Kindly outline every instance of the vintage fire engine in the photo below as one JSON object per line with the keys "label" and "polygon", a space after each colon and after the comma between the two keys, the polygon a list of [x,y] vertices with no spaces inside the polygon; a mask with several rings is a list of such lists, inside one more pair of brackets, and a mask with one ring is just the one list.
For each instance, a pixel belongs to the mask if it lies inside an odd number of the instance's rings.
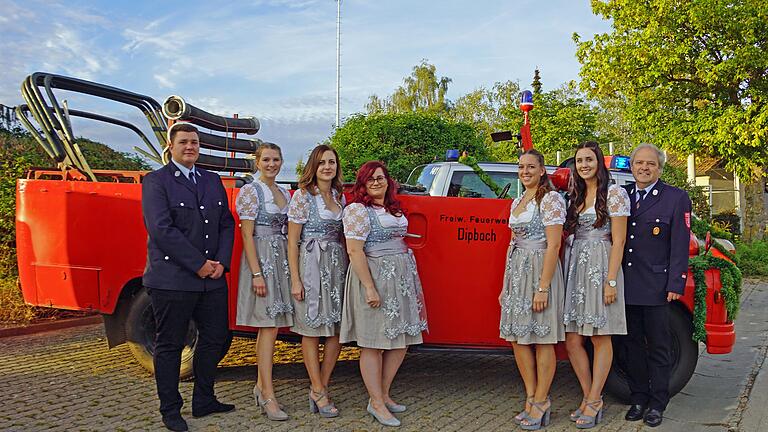
{"label": "vintage fire engine", "polygon": [[[223,118],[193,107],[179,97],[169,97],[163,106],[150,97],[99,84],[51,74],[35,73],[25,80],[21,89],[27,104],[17,107],[18,116],[58,165],[57,169],[33,170],[17,183],[17,246],[19,273],[25,301],[32,305],[75,310],[95,311],[103,315],[109,348],[127,342],[139,362],[151,371],[154,342],[154,322],[149,299],[141,280],[146,258],[146,234],[141,215],[141,182],[144,172],[92,171],[76,145],[70,119],[71,115],[104,122],[133,130],[149,149],[139,152],[159,163],[163,163],[162,149],[167,145],[165,133],[169,121],[185,120],[228,135],[201,133],[201,146],[219,155],[201,155],[198,165],[219,172],[250,172],[252,161],[234,157],[235,153],[251,153],[261,140],[242,138],[242,134],[254,134],[260,126],[255,118]],[[507,224],[510,200],[453,196],[446,192],[431,195],[423,191],[399,195],[409,216],[410,232],[419,236],[407,239],[416,256],[431,327],[420,350],[428,349],[512,353],[509,345],[498,336],[500,308],[497,299],[504,270],[505,252],[511,236]],[[698,344],[692,340],[693,278],[689,276],[685,296],[674,305],[672,319],[674,366],[670,391],[675,394],[687,383],[697,364]],[[721,287],[718,270],[707,271],[706,351],[717,355],[730,352],[735,341],[734,327],[718,294]],[[147,119],[154,134],[153,141],[133,124],[91,112],[76,110],[58,102],[55,94],[62,89],[137,107]],[[231,271],[226,275],[230,290],[230,328],[236,336],[255,335],[257,329],[235,325],[237,282],[242,242],[236,233]],[[627,397],[628,389],[621,367],[621,352],[617,352],[617,360],[606,387],[620,397]],[[197,331],[192,323],[183,357],[182,376],[190,375]],[[231,208],[246,177],[222,175]],[[700,244],[692,235],[689,253],[697,255]],[[550,169],[553,177],[567,175],[567,171]],[[563,345],[557,348],[560,359],[568,358]],[[441,166],[430,166],[434,182]],[[447,191],[450,184],[429,184]],[[508,179],[516,179],[516,173],[507,173]]]}

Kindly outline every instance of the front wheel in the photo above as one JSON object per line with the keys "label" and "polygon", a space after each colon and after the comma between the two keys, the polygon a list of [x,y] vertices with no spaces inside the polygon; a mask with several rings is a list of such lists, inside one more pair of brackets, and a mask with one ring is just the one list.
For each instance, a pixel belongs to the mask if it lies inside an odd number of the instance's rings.
{"label": "front wheel", "polygon": [[[132,299],[125,325],[127,343],[136,360],[146,369],[154,374],[154,366],[153,362],[155,350],[155,342],[156,326],[150,297],[146,289],[140,289]],[[180,379],[187,379],[193,375],[193,360],[197,338],[197,329],[194,322],[190,321],[189,327],[185,341],[185,345],[181,356]]]}
{"label": "front wheel", "polygon": [[[683,308],[672,304],[670,312],[670,325],[672,356],[672,368],[670,376],[669,389],[670,398],[683,389],[690,379],[694,372],[698,361],[698,344],[692,340],[693,328],[692,318]],[[626,369],[626,353],[621,343],[614,343],[614,357],[613,364],[605,385],[606,390],[614,396],[627,403],[631,403],[631,396]]]}

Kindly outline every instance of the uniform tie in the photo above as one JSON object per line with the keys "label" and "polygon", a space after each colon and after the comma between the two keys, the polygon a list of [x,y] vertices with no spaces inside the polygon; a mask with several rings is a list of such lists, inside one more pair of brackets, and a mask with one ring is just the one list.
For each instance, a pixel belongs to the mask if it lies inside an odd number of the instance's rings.
{"label": "uniform tie", "polygon": [[197,184],[195,176],[194,171],[190,170],[189,172],[189,176],[188,178],[192,183],[196,185]]}
{"label": "uniform tie", "polygon": [[640,203],[644,198],[646,196],[647,192],[645,189],[642,189],[638,191],[639,197],[636,207],[638,208],[640,207]]}

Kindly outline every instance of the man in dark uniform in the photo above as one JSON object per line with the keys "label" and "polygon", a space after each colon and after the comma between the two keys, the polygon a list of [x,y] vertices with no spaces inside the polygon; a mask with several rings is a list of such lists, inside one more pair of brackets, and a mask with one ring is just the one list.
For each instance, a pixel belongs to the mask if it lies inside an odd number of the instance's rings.
{"label": "man in dark uniform", "polygon": [[229,209],[227,196],[219,176],[194,166],[199,154],[199,140],[196,128],[190,124],[176,123],[169,129],[169,136],[171,161],[163,167],[145,176],[142,188],[142,207],[145,225],[148,233],[148,253],[143,282],[150,295],[157,327],[154,367],[162,420],[167,428],[174,431],[187,431],[187,425],[180,413],[183,402],[178,390],[181,356],[190,320],[194,320],[199,331],[193,362],[195,381],[192,400],[192,413],[194,417],[234,410],[234,405],[220,403],[214,396],[214,376],[228,336],[227,287],[223,274],[229,270],[234,237],[234,221]]}
{"label": "man in dark uniform", "polygon": [[634,421],[642,419],[650,427],[661,425],[664,411],[669,400],[669,379],[672,366],[671,351],[671,335],[669,329],[670,302],[679,299],[684,292],[688,268],[688,251],[690,228],[691,202],[686,192],[659,180],[665,161],[665,154],[652,144],[641,144],[631,155],[631,169],[636,181],[635,185],[627,187],[631,201],[631,213],[628,223],[627,238],[623,260],[627,325],[628,334],[624,337],[632,405],[625,416],[627,420]]}

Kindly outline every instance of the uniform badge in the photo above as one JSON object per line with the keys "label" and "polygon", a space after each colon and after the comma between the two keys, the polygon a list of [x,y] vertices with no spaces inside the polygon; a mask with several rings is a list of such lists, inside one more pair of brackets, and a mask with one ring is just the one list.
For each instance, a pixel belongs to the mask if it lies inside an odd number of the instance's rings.
{"label": "uniform badge", "polygon": [[688,229],[692,228],[691,227],[691,213],[689,212],[685,212],[684,215],[685,223]]}
{"label": "uniform badge", "polygon": [[658,235],[660,233],[660,229],[658,226],[653,228],[652,232],[654,236]]}
{"label": "uniform badge", "polygon": [[177,171],[174,173],[175,177],[179,177],[180,176],[180,172],[178,171]]}
{"label": "uniform badge", "polygon": [[655,189],[652,191],[652,195],[654,195],[654,196],[658,195],[658,191],[659,190]]}

